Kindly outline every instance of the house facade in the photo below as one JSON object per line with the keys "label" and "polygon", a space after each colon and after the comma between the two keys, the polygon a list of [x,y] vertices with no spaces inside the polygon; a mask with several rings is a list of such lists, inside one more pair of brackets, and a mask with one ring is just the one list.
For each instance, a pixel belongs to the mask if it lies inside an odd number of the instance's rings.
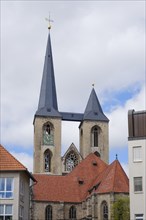
{"label": "house facade", "polygon": [[146,172],[145,174],[146,166],[146,111],[139,111],[129,110],[128,115],[128,121],[129,135],[128,139],[129,157],[129,169],[130,191],[130,211],[131,219],[139,220],[143,220],[146,219]]}
{"label": "house facade", "polygon": [[23,165],[12,156],[4,147],[0,145],[0,220],[18,220],[30,219],[30,179],[32,182],[36,180],[34,178]]}

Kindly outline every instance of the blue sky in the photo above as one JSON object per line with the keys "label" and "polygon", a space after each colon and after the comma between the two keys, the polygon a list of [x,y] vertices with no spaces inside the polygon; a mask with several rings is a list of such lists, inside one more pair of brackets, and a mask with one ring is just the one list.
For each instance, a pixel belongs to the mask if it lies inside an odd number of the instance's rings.
{"label": "blue sky", "polygon": [[[127,115],[129,109],[141,110],[145,109],[145,18],[145,1],[60,1],[1,1],[1,143],[31,170],[32,168],[33,144],[33,118],[37,108],[38,103],[48,32],[46,19],[51,11],[51,17],[54,21],[52,25],[51,35],[54,64],[59,111],[85,112],[84,111],[94,82],[96,92],[105,114],[110,120],[109,126],[110,152],[110,162],[112,162],[117,154],[120,161],[126,170],[128,169],[128,139]],[[73,141],[78,148],[79,143],[78,138],[78,124],[63,122],[62,147],[62,153],[66,150]]]}

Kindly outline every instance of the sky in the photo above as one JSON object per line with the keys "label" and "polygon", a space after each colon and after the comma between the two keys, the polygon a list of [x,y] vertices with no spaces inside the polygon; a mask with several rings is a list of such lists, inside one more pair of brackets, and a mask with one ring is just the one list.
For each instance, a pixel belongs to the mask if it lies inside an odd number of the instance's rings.
{"label": "sky", "polygon": [[[104,113],[109,119],[109,157],[111,163],[116,157],[118,153],[118,158],[128,175],[128,122],[127,120],[128,110],[133,109],[137,111],[146,109],[145,96],[145,86],[146,82],[145,73],[145,21],[146,17],[145,10],[145,1],[137,1],[133,0],[127,1],[37,1],[5,1],[1,0],[1,57],[0,61],[1,83],[1,144],[31,171],[33,162],[33,120],[38,104],[48,33],[48,22],[44,19],[50,16],[52,20],[51,38],[57,94],[59,111],[83,113],[85,109],[93,84]],[[62,135],[62,153],[63,155],[72,142],[79,148],[78,127],[80,123],[67,122],[63,122]]]}

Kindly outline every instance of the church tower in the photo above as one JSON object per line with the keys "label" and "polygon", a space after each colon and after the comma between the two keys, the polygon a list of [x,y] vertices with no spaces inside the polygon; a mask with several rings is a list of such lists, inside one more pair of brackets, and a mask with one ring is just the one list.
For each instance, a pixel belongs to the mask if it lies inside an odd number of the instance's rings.
{"label": "church tower", "polygon": [[[35,114],[34,121],[34,173],[40,173],[61,175],[63,171],[68,172],[72,168],[76,166],[79,162],[91,153],[95,152],[104,162],[108,163],[109,157],[108,130],[108,124],[109,120],[104,114],[101,107],[94,88],[92,90],[84,113],[63,112],[59,112],[58,108],[56,90],[55,81],[51,43],[50,32],[48,38],[42,80],[39,101],[38,108]],[[77,156],[77,152],[73,143],[63,158],[61,158],[61,126],[63,120],[66,121],[76,121],[80,122],[79,130],[80,136],[80,151],[78,156]],[[78,161],[77,162],[74,157],[78,157]]]}
{"label": "church tower", "polygon": [[97,156],[99,156],[104,162],[108,163],[109,161],[109,145],[108,128],[108,124],[109,120],[108,119],[104,114],[103,112],[100,104],[95,91],[93,87],[84,113],[82,122],[81,122],[79,127],[80,133],[80,152],[83,158],[84,158],[92,152],[96,152]]}
{"label": "church tower", "polygon": [[51,45],[50,33],[49,32],[46,53],[43,74],[40,93],[38,108],[35,115],[34,120],[34,173],[58,174],[61,174],[61,115],[58,110],[56,90],[54,73],[53,62],[52,52]]}

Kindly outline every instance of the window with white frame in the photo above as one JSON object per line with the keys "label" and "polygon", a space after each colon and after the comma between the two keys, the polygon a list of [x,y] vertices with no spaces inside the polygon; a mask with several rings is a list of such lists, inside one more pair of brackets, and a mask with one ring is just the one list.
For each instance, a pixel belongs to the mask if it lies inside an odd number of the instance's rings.
{"label": "window with white frame", "polygon": [[134,177],[134,192],[142,192],[143,189],[142,184],[142,177]]}
{"label": "window with white frame", "polygon": [[143,218],[143,214],[135,214],[135,220],[145,220]]}
{"label": "window with white frame", "polygon": [[8,198],[12,198],[13,196],[13,178],[0,178],[0,198],[3,199]]}
{"label": "window with white frame", "polygon": [[13,219],[12,216],[12,205],[10,204],[0,204],[0,220],[12,220]]}
{"label": "window with white frame", "polygon": [[134,146],[133,149],[133,161],[135,162],[142,161],[142,147],[140,146]]}

